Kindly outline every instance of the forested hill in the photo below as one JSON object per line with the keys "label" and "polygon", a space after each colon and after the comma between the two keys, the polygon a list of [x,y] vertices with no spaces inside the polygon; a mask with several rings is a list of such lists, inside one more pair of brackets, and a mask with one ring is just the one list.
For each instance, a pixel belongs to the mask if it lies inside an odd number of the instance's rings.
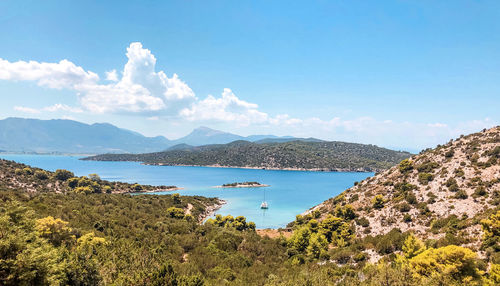
{"label": "forested hill", "polygon": [[391,150],[370,145],[332,141],[333,142],[315,142],[295,141],[279,143],[263,143],[259,144],[246,141],[236,141],[228,144],[210,145],[195,147],[190,147],[183,149],[169,150],[162,152],[142,154],[106,154],[85,158],[85,160],[114,161],[139,161],[147,164],[172,165],[214,166],[260,168],[265,169],[285,169],[308,170],[339,171],[379,171],[389,168],[404,159],[410,157],[410,153]]}

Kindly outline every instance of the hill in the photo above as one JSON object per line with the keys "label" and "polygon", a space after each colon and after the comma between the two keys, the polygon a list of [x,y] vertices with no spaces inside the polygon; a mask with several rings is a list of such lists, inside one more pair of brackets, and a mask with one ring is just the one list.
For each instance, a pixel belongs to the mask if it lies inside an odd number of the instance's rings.
{"label": "hill", "polygon": [[190,134],[175,140],[172,140],[172,144],[185,144],[193,146],[199,146],[217,144],[226,144],[231,142],[243,140],[253,142],[266,142],[266,140],[282,140],[286,141],[302,139],[289,136],[283,136],[283,137],[272,135],[258,135],[242,136],[202,126],[193,130]]}
{"label": "hill", "polygon": [[293,141],[281,143],[263,143],[259,144],[246,141],[237,141],[224,145],[211,145],[146,154],[107,154],[89,157],[83,160],[118,161],[139,161],[147,164],[170,165],[219,166],[270,169],[315,170],[336,171],[377,171],[389,168],[403,159],[410,157],[409,153],[390,150],[371,145],[341,142],[317,142]]}
{"label": "hill", "polygon": [[379,174],[360,182],[337,197],[332,198],[313,208],[306,213],[320,212],[320,218],[324,218],[330,213],[335,213],[336,208],[348,205],[352,207],[357,217],[355,230],[358,237],[385,235],[396,229],[402,232],[411,232],[424,240],[436,241],[440,244],[467,245],[476,250],[480,249],[483,233],[479,222],[499,209],[500,201],[500,126],[481,132],[461,137],[437,148],[424,151]]}
{"label": "hill", "polygon": [[11,152],[30,152],[49,153],[51,152],[92,154],[109,152],[116,153],[134,153],[160,151],[165,149],[171,145],[170,141],[164,137],[160,136],[154,137],[146,137],[136,132],[119,128],[110,124],[105,123],[87,124],[71,120],[45,120],[18,118],[8,118],[0,121],[0,149]]}
{"label": "hill", "polygon": [[[54,120],[45,120],[21,118],[7,118],[0,121],[0,152],[68,153],[81,154],[126,153],[136,153],[157,152],[165,150],[171,147],[177,148],[191,146],[198,146],[210,144],[225,144],[239,140],[258,141],[263,144],[269,140],[276,140],[289,141],[298,139],[288,136],[280,137],[272,135],[251,135],[246,137],[204,127],[195,128],[190,134],[175,140],[170,140],[162,136],[147,137],[137,132],[125,129],[106,123],[87,124],[71,120],[58,119]],[[312,139],[302,139],[307,141]]]}
{"label": "hill", "polygon": [[[379,235],[361,234],[355,224],[364,225],[373,222],[360,215],[373,214],[373,218],[383,217],[382,209],[391,207],[392,200],[376,200],[373,206],[360,209],[346,203],[346,195],[341,196],[303,216],[298,216],[292,227],[293,231],[255,231],[255,224],[242,217],[217,216],[200,223],[220,202],[216,199],[197,196],[161,195],[132,195],[115,192],[154,189],[159,187],[105,181],[94,175],[75,177],[68,171],[60,170],[54,173],[9,161],[1,160],[0,165],[0,227],[1,240],[0,265],[0,280],[2,285],[179,285],[188,286],[211,285],[405,285],[409,286],[432,285],[500,285],[500,213],[491,208],[485,210],[481,221],[483,236],[477,236],[483,251],[479,256],[474,252],[478,247],[472,244],[456,246],[463,243],[460,231],[477,224],[477,216],[472,220],[462,217],[437,219],[432,225],[437,229],[445,228],[449,235],[443,240],[428,239],[424,243],[410,233],[395,229]],[[498,166],[498,134],[471,140],[471,148],[485,155],[472,156],[475,166],[487,173]],[[498,181],[481,182],[474,178],[475,183],[485,187],[487,194],[480,190],[476,193],[481,197],[487,197],[488,205],[497,205],[498,197],[494,190]],[[400,176],[414,177],[415,168],[430,173],[428,165],[417,168],[414,161],[404,161],[391,172],[401,172]],[[446,149],[444,156],[453,162],[455,154]],[[348,197],[354,205],[361,200]]]}

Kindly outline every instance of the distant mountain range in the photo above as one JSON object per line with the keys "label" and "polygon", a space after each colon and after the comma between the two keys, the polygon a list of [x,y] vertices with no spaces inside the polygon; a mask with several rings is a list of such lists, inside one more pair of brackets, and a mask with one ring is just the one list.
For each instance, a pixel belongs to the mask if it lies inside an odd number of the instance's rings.
{"label": "distant mountain range", "polygon": [[[157,152],[181,146],[198,146],[210,144],[224,144],[239,140],[244,140],[254,142],[271,142],[275,140],[282,142],[299,139],[290,136],[280,137],[273,135],[253,135],[246,137],[204,127],[197,128],[186,136],[175,140],[170,140],[162,136],[152,137],[146,137],[141,134],[106,123],[87,124],[71,120],[56,119],[52,120],[44,120],[20,118],[8,118],[0,121],[0,149],[4,152],[73,153],[89,154],[102,153],[136,153]],[[299,140],[316,141],[322,141],[318,139],[311,138]]]}

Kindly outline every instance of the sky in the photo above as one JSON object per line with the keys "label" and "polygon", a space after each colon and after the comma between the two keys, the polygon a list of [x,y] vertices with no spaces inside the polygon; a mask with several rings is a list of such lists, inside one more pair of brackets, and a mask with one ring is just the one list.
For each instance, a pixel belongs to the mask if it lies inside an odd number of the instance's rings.
{"label": "sky", "polygon": [[374,144],[385,147],[414,151],[444,143],[452,138],[500,124],[500,1],[229,1],[7,1],[0,1],[0,118],[17,117],[48,119],[71,119],[87,123],[106,122],[150,136],[162,135],[174,139],[188,134],[194,127],[205,126],[242,135],[261,134],[288,135]]}

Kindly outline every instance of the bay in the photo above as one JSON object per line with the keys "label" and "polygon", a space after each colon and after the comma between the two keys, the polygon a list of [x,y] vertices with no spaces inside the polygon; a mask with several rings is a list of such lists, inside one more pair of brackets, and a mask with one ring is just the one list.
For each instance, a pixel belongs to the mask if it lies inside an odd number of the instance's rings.
{"label": "bay", "polygon": [[[297,215],[352,186],[355,181],[361,181],[374,173],[344,172],[321,172],[247,169],[235,168],[225,168],[142,165],[136,162],[118,162],[82,161],[76,156],[35,155],[19,154],[0,154],[0,158],[6,159],[53,171],[57,169],[67,169],[80,176],[96,173],[106,180],[155,185],[175,185],[184,189],[175,192],[185,195],[199,195],[209,197],[218,197],[228,202],[216,212],[223,215],[244,216],[249,220],[256,223],[257,228],[279,228],[294,220]],[[244,182],[254,181],[271,186],[256,188],[214,188],[214,186],[235,182]],[[265,210],[260,209],[260,204],[265,198],[269,205],[269,209]],[[166,192],[161,194],[171,194]]]}

